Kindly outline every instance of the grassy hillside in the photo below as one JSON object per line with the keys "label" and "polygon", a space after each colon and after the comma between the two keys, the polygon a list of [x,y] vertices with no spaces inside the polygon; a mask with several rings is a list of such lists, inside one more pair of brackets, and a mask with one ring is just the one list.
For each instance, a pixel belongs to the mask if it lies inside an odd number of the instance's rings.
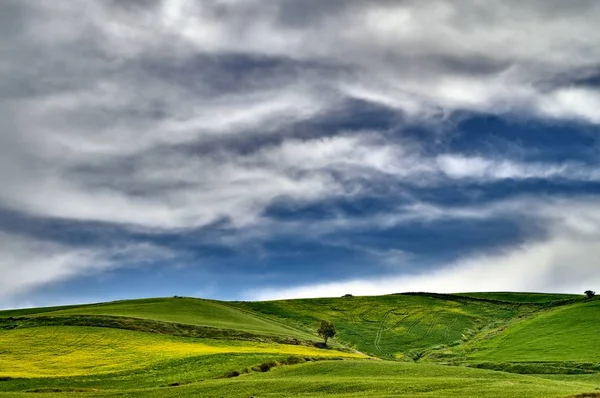
{"label": "grassy hillside", "polygon": [[0,311],[0,319],[4,318],[13,317],[19,317],[37,314],[41,314],[45,313],[52,312],[74,308],[81,308],[86,306],[84,305],[72,305],[70,306],[64,306],[46,307],[30,308],[20,309],[6,310]]}
{"label": "grassy hillside", "polygon": [[[593,390],[595,386],[582,382],[569,382],[549,380],[535,377],[467,368],[420,364],[411,364],[383,361],[364,361],[332,361],[312,362],[290,366],[279,366],[266,373],[255,372],[232,378],[211,379],[173,386],[166,385],[149,388],[141,386],[124,390],[118,382],[114,385],[112,379],[104,379],[105,383],[100,389],[55,387],[45,388],[31,388],[30,391],[45,392],[44,397],[73,397],[78,391],[87,397],[172,397],[176,398],[193,397],[320,397],[324,396],[347,397],[430,397],[434,396],[453,397],[475,397],[479,396],[491,398],[512,396],[521,397],[562,397]],[[20,393],[8,391],[0,394],[4,398],[24,396]],[[75,378],[71,385],[76,385]]]}
{"label": "grassy hillside", "polygon": [[[0,397],[27,396],[27,392],[45,392],[48,397],[74,395],[187,397],[196,396],[335,396],[339,397],[406,396],[503,396],[560,397],[600,389],[600,336],[597,332],[597,320],[600,316],[600,300],[587,300],[580,296],[526,293],[481,293],[450,295],[420,293],[369,297],[354,297],[256,302],[224,302],[187,298],[167,298],[123,301],[91,305],[17,310],[0,312]],[[319,346],[315,329],[322,318],[333,321],[339,332],[331,349]],[[357,359],[366,357],[362,352],[380,359]],[[515,373],[537,374],[526,376]]]}
{"label": "grassy hillside", "polygon": [[263,353],[308,356],[361,358],[363,355],[303,346],[239,341],[225,341],[210,339],[191,339],[105,328],[49,327],[40,327],[0,331],[0,377],[72,376],[77,375],[100,374],[145,367],[162,360],[225,353],[252,354]]}
{"label": "grassy hillside", "polygon": [[505,302],[526,303],[550,303],[558,301],[571,300],[580,298],[580,296],[569,294],[559,294],[537,293],[527,293],[505,292],[493,292],[489,293],[465,293],[457,294],[460,296],[483,299],[503,301]]}
{"label": "grassy hillside", "polygon": [[450,295],[403,294],[374,297],[357,297],[238,303],[231,304],[238,307],[257,312],[272,319],[289,322],[298,328],[315,329],[320,319],[328,319],[334,322],[339,332],[338,339],[344,343],[366,353],[384,358],[406,359],[411,360],[419,358],[428,349],[442,345],[458,344],[476,334],[483,328],[504,326],[513,319],[530,314],[538,310],[539,306],[494,302]]}
{"label": "grassy hillside", "polygon": [[484,342],[478,343],[478,351],[471,354],[469,358],[497,361],[509,358],[514,361],[584,361],[593,362],[599,360],[600,348],[600,299],[589,302],[559,308],[542,314],[534,318],[521,321],[502,331]]}
{"label": "grassy hillside", "polygon": [[161,321],[175,323],[213,327],[221,329],[238,330],[254,333],[296,337],[303,339],[314,339],[314,334],[302,331],[272,320],[266,320],[258,314],[250,313],[216,301],[188,298],[160,298],[156,299],[132,300],[63,309],[57,309],[51,312],[44,312],[43,315],[61,316],[70,315],[99,315],[128,317]]}

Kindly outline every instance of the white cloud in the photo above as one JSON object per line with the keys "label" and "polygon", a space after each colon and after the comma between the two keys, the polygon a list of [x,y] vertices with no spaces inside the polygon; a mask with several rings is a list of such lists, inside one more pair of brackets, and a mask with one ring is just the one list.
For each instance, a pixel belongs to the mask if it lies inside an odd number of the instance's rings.
{"label": "white cloud", "polygon": [[[93,2],[8,2],[3,6],[14,28],[2,43],[3,60],[0,66],[3,93],[0,112],[5,127],[1,139],[0,205],[37,215],[172,228],[203,225],[224,217],[242,225],[256,218],[271,201],[283,196],[298,200],[315,200],[348,193],[349,181],[380,174],[423,184],[445,175],[451,178],[597,178],[575,165],[520,164],[503,159],[461,158],[452,154],[433,159],[421,155],[419,149],[378,138],[349,138],[334,130],[330,139],[287,140],[291,125],[338,109],[348,98],[357,98],[395,109],[425,123],[445,118],[457,109],[501,113],[510,111],[597,122],[598,96],[595,88],[570,86],[570,78],[591,75],[600,58],[596,22],[600,9],[595,3],[565,5],[552,2],[529,4],[433,1],[381,2],[354,1],[312,2],[300,8],[293,2],[164,0],[143,5]],[[237,142],[247,145],[276,137],[281,147],[268,147],[240,157],[221,149],[193,154],[186,147],[222,148]],[[266,64],[253,70],[252,61],[241,59],[238,69],[226,70],[214,60],[242,55]],[[565,23],[565,15],[577,15],[576,23]],[[167,180],[180,182],[174,190]]]}
{"label": "white cloud", "polygon": [[533,178],[544,179],[550,179],[561,178],[569,180],[592,181],[598,181],[600,174],[597,168],[574,163],[521,162],[504,159],[492,159],[475,156],[449,155],[438,155],[437,161],[440,171],[449,177],[455,179],[474,179],[488,181],[504,179],[529,179]]}
{"label": "white cloud", "polygon": [[541,100],[539,104],[539,109],[542,114],[552,116],[558,118],[573,119],[577,119],[596,124],[600,123],[600,91],[596,89],[571,87],[555,90]]}
{"label": "white cloud", "polygon": [[[113,166],[109,163],[89,164],[81,170],[73,169],[55,170],[52,166],[31,170],[31,177],[24,180],[22,172],[17,180],[14,173],[7,173],[0,199],[10,207],[36,215],[140,225],[145,227],[176,228],[201,226],[226,218],[239,225],[251,222],[274,200],[284,197],[296,201],[312,201],[335,196],[356,193],[366,182],[348,183],[375,174],[409,175],[423,167],[416,164],[414,157],[404,154],[402,146],[378,142],[377,136],[357,135],[308,140],[289,140],[282,143],[265,146],[254,152],[246,154],[225,150],[212,152],[206,155],[182,154],[177,151],[169,151],[156,155],[132,159],[133,163],[127,164],[128,158],[120,159],[125,166]],[[342,173],[342,179],[333,175],[337,172]]]}
{"label": "white cloud", "polygon": [[90,275],[128,264],[138,264],[171,256],[167,250],[146,244],[126,244],[116,247],[94,248],[75,248],[58,243],[0,231],[0,276],[0,305],[15,296],[23,294],[45,285],[83,275]]}

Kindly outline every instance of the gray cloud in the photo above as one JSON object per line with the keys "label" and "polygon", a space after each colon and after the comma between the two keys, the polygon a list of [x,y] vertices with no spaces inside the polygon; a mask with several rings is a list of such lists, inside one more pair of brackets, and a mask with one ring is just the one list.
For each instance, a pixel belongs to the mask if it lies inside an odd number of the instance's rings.
{"label": "gray cloud", "polygon": [[[169,229],[199,227],[226,219],[236,228],[264,222],[263,211],[280,198],[304,203],[342,196],[356,197],[377,191],[379,184],[394,181],[423,186],[450,180],[494,181],[499,179],[554,178],[597,182],[598,174],[592,167],[575,164],[524,163],[513,159],[494,159],[450,153],[432,156],[407,138],[380,131],[331,131],[326,138],[291,131],[295,125],[322,117],[356,99],[392,110],[413,123],[435,123],[463,110],[600,124],[600,90],[579,77],[593,77],[600,61],[599,3],[590,1],[498,2],[492,4],[479,1],[290,1],[226,0],[204,1],[22,1],[10,0],[0,4],[0,117],[3,123],[0,139],[0,206],[31,215]],[[31,243],[5,235],[6,249],[15,255],[3,269],[31,262],[50,272],[44,281],[25,281],[21,286],[32,286],[82,272],[101,261],[94,251],[71,251],[48,243],[42,245],[47,256],[29,257]]]}
{"label": "gray cloud", "polygon": [[[578,74],[581,70],[598,64],[596,17],[600,10],[595,3],[576,2],[565,5],[552,2],[485,4],[478,2],[317,2],[299,11],[297,2],[217,1],[166,1],[143,7],[115,2],[3,3],[3,14],[15,27],[2,45],[2,117],[5,122],[2,143],[1,199],[8,206],[41,215],[163,226],[201,225],[220,217],[254,218],[272,199],[281,195],[316,199],[345,192],[327,173],[333,162],[351,164],[361,163],[380,172],[405,176],[431,172],[430,160],[412,158],[392,143],[367,144],[374,155],[339,148],[342,137],[317,144],[325,159],[319,159],[310,150],[315,142],[297,143],[298,151],[273,147],[257,152],[258,160],[218,154],[202,158],[154,155],[171,151],[173,146],[219,141],[232,136],[244,137],[286,134],[286,127],[327,112],[349,97],[366,100],[427,121],[429,117],[465,110],[502,113],[510,110],[555,118],[571,118],[598,122],[598,94],[595,87],[548,86],[546,82]],[[530,166],[510,167],[508,176],[535,175]],[[444,157],[439,165],[456,178],[456,162]],[[170,177],[180,185],[171,193],[156,193]],[[114,168],[125,156],[133,160],[131,174]],[[343,181],[357,177],[355,166],[341,169]],[[258,180],[263,188],[246,195],[241,193]],[[190,202],[202,203],[203,211],[190,212]],[[305,170],[302,178],[289,176],[288,170]],[[86,167],[100,174],[99,180],[91,173],[76,172]],[[503,174],[485,172],[481,178]]]}

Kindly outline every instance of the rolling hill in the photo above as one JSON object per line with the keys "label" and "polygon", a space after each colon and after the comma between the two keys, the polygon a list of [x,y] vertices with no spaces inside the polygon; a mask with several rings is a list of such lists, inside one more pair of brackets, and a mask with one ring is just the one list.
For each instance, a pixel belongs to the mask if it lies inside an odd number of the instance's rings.
{"label": "rolling hill", "polygon": [[[597,332],[597,320],[600,315],[600,300],[568,295],[521,293],[475,293],[455,294],[408,293],[373,297],[354,297],[248,302],[224,302],[183,297],[130,300],[88,305],[0,311],[0,397],[24,396],[36,392],[46,392],[45,396],[81,395],[124,396],[296,396],[398,396],[505,396],[507,387],[515,393],[511,396],[562,397],[600,389],[600,336]],[[324,348],[315,332],[321,319],[333,320],[338,332],[333,344]]]}

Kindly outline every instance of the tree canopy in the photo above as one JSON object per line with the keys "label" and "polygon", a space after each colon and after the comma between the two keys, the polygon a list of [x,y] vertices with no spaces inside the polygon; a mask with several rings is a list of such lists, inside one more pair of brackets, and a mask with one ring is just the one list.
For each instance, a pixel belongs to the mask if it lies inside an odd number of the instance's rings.
{"label": "tree canopy", "polygon": [[326,345],[329,338],[333,338],[336,334],[336,330],[334,325],[331,321],[322,320],[319,328],[317,331],[320,337],[321,336],[324,340],[324,341]]}

